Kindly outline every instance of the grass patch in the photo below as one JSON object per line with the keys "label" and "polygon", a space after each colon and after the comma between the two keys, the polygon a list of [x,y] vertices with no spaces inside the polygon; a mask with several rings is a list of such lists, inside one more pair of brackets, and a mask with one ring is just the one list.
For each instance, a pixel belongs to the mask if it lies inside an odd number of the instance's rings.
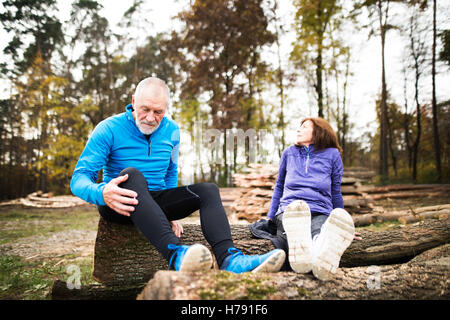
{"label": "grass patch", "polygon": [[[70,276],[76,275],[66,268],[73,264],[82,285],[96,284],[92,277],[93,256],[81,257],[76,253],[41,258],[27,259],[17,255],[8,254],[8,247],[23,238],[34,237],[47,237],[62,231],[77,230],[96,231],[99,217],[96,207],[86,206],[69,209],[49,209],[25,208],[18,206],[0,208],[0,244],[4,244],[0,258],[0,300],[46,300],[51,299],[50,292],[54,279],[68,281]],[[30,238],[29,243],[35,238]]]}
{"label": "grass patch", "polygon": [[356,227],[356,231],[367,230],[378,232],[379,231],[385,231],[391,228],[394,228],[399,226],[402,224],[398,221],[386,221],[386,222],[370,224],[370,225],[360,227]]}
{"label": "grass patch", "polygon": [[228,299],[251,300],[256,300],[267,299],[267,297],[277,292],[277,290],[273,287],[264,283],[265,278],[257,278],[254,274],[248,273],[239,274],[239,275],[223,271],[222,272],[218,272],[211,277],[211,287],[203,290],[199,292],[200,298],[204,300],[221,300]]}
{"label": "grass patch", "polygon": [[306,299],[311,299],[312,297],[312,292],[304,288],[300,287],[296,289],[298,290],[297,291],[300,297]]}
{"label": "grass patch", "polygon": [[99,216],[95,207],[88,206],[74,209],[35,209],[16,207],[2,208],[0,211],[0,230],[2,231],[0,235],[0,244],[12,242],[20,238],[39,235],[46,236],[52,233],[68,230],[97,230]]}
{"label": "grass patch", "polygon": [[68,256],[65,263],[58,263],[55,261],[45,261],[41,260],[31,261],[26,261],[23,257],[8,255],[2,255],[0,259],[0,300],[47,300],[51,299],[50,292],[52,284],[55,279],[66,281],[74,274],[67,271],[68,265],[74,265],[78,268],[80,281],[82,285],[96,283],[92,279],[92,258],[88,258],[81,260],[71,261]]}

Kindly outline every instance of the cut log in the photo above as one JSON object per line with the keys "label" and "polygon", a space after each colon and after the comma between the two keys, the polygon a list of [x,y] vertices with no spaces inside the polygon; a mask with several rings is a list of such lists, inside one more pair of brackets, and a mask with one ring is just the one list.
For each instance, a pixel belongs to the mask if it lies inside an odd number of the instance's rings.
{"label": "cut log", "polygon": [[450,267],[450,244],[446,244],[426,251],[418,255],[408,262],[408,264],[413,265],[425,264],[432,265],[436,265],[436,264],[444,266]]}
{"label": "cut log", "polygon": [[414,215],[403,216],[399,218],[398,217],[398,221],[404,224],[412,223],[424,220],[425,219],[438,219],[440,220],[447,219],[450,212],[450,210],[446,209],[438,211],[434,211],[424,212]]}
{"label": "cut log", "polygon": [[[447,275],[439,285],[444,289],[439,293],[439,287],[434,288],[426,294],[419,295],[418,286],[424,291],[431,286],[427,284],[423,285],[417,275],[412,276],[408,273],[406,279],[394,269],[398,266],[393,266],[390,273],[382,271],[387,269],[386,265],[379,268],[372,266],[365,269],[361,268],[345,269],[341,269],[345,275],[342,286],[346,292],[344,296],[331,292],[324,294],[320,292],[328,290],[327,285],[335,290],[339,286],[335,287],[328,282],[322,282],[315,279],[310,275],[301,275],[285,272],[277,274],[261,274],[252,279],[255,275],[250,273],[242,275],[235,275],[223,272],[201,273],[202,281],[213,279],[207,290],[203,289],[197,290],[195,296],[188,292],[189,298],[218,299],[227,298],[231,299],[248,298],[256,299],[267,298],[290,299],[336,298],[361,299],[397,299],[404,296],[394,295],[405,289],[403,281],[413,282],[414,288],[407,289],[415,291],[416,298],[441,298],[448,299],[448,269],[450,265],[450,243],[424,252],[407,263],[396,268],[413,267],[409,270],[417,270],[417,266],[422,266],[426,270],[432,269],[434,274],[431,278],[436,279],[436,265],[438,271],[447,266]],[[83,286],[79,289],[68,289],[66,282],[57,280],[53,283],[51,294],[53,300],[134,300],[138,295],[138,299],[161,299],[176,298],[173,293],[180,290],[178,283],[175,292],[173,277],[167,282],[167,274],[174,275],[178,278],[184,276],[195,277],[195,274],[191,274],[163,271],[159,271],[149,283],[136,286],[119,286],[113,287],[97,284]],[[366,281],[366,287],[361,288],[365,291],[369,289],[374,290],[373,295],[361,296],[359,289],[357,295],[352,296],[350,288],[354,284],[346,282],[357,279],[354,274],[362,274],[362,281]],[[397,278],[397,286],[401,286],[402,290],[396,289],[395,294],[389,296],[380,291],[387,282],[391,285]],[[264,281],[273,276],[277,277],[274,281],[278,287],[264,287]],[[225,294],[224,288],[231,289],[241,287],[240,292],[228,290]],[[332,281],[336,284],[339,278],[340,270],[337,276]],[[194,285],[198,284],[199,279],[194,277]],[[240,280],[245,279],[245,283],[238,283],[235,279]],[[313,292],[319,292],[319,296],[315,297]],[[226,280],[235,280],[231,283],[227,283]],[[396,273],[393,279],[392,270]],[[322,285],[322,291],[317,288]],[[291,287],[285,288],[290,283]],[[299,277],[303,279],[295,281]],[[382,290],[388,291],[388,287]],[[275,290],[280,290],[276,294]]]}
{"label": "cut log", "polygon": [[431,218],[437,218],[444,219],[446,213],[447,217],[450,211],[450,204],[444,204],[446,205],[441,205],[413,208],[407,210],[395,211],[382,212],[382,211],[374,213],[353,215],[352,217],[356,227],[366,226],[375,223],[379,223],[391,221],[399,221],[404,224],[420,221],[424,219]]}
{"label": "cut log", "polygon": [[439,205],[422,207],[411,209],[412,212],[416,214],[429,211],[435,211],[446,210],[444,209],[450,210],[450,204],[441,204],[443,205]]}
{"label": "cut log", "polygon": [[368,214],[362,214],[354,215],[352,216],[354,223],[355,227],[367,226],[368,225],[376,223],[380,223],[385,221],[383,216],[379,213],[375,213],[375,214],[370,213]]}
{"label": "cut log", "polygon": [[361,230],[363,241],[353,241],[349,248],[345,251],[341,259],[340,267],[346,267],[376,265],[402,263],[427,250],[450,242],[450,219],[443,220],[427,220],[422,222],[417,225],[411,225],[378,232]]}
{"label": "cut log", "polygon": [[[93,276],[95,280],[105,285],[114,286],[145,283],[153,276],[156,271],[168,268],[168,263],[162,256],[143,236],[133,225],[124,225],[108,222],[100,217],[94,251],[94,265]],[[211,249],[209,245],[204,238],[199,224],[183,224],[184,233],[180,239],[184,244],[202,243]],[[231,231],[236,244],[241,240],[251,240],[251,235],[247,226],[243,225],[231,225]],[[271,243],[267,240],[257,240],[260,245]]]}
{"label": "cut log", "polygon": [[356,207],[369,207],[369,208],[374,205],[372,199],[368,198],[357,197],[353,196],[345,196],[344,194],[343,199],[344,203],[344,207],[349,209],[350,212],[352,210],[349,208]]}
{"label": "cut log", "polygon": [[[93,277],[99,282],[108,286],[133,285],[144,284],[159,270],[167,269],[168,263],[157,251],[136,229],[133,225],[121,225],[104,221],[100,218],[95,248]],[[363,241],[353,241],[342,257],[340,266],[347,267],[400,263],[405,262],[424,251],[446,243],[450,242],[450,218],[442,221],[436,220],[426,220],[417,225],[377,232],[361,230]],[[260,254],[275,248],[269,240],[252,238],[247,225],[231,225],[231,231],[235,246],[240,249],[246,254]],[[187,244],[202,243],[209,247],[202,234],[200,224],[185,224],[181,241]]]}
{"label": "cut log", "polygon": [[[4,206],[15,205],[21,205],[26,207],[39,208],[68,208],[88,205],[88,207],[92,205],[74,196],[51,196],[51,194],[42,194],[38,197],[36,192],[29,195],[25,198],[21,198],[9,201],[0,202],[0,207]],[[47,198],[42,196],[47,195]]]}
{"label": "cut log", "polygon": [[450,269],[447,263],[450,256],[447,248],[444,258],[424,262],[419,259],[414,263],[395,265],[346,268],[340,268],[330,281],[319,281],[311,274],[299,274],[292,272],[265,273],[257,274],[249,273],[237,274],[221,271],[205,273],[183,273],[171,271],[159,271],[138,296],[138,300],[169,299],[181,299],[185,300],[206,299],[225,299],[229,300],[246,299],[281,299],[285,300],[310,299],[388,299],[392,300],[403,299],[449,299],[450,275]]}
{"label": "cut log", "polygon": [[372,194],[371,197],[374,200],[380,200],[389,198],[392,199],[418,198],[429,197],[436,197],[450,194],[448,189],[442,189],[440,190],[433,190],[433,192],[413,191],[395,192],[391,192],[379,194]]}
{"label": "cut log", "polygon": [[439,189],[448,190],[450,189],[450,185],[436,184],[400,184],[398,185],[380,186],[366,185],[362,185],[359,189],[363,192],[372,194],[379,193],[387,193],[395,191],[401,191],[428,190]]}

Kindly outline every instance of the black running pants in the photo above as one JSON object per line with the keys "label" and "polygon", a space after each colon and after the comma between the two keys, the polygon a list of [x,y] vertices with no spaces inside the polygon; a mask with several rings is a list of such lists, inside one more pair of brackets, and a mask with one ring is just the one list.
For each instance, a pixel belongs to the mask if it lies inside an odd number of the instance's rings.
{"label": "black running pants", "polygon": [[125,168],[118,176],[128,174],[128,179],[119,185],[122,188],[133,190],[138,194],[137,198],[138,203],[135,207],[135,211],[131,212],[129,217],[119,214],[107,206],[98,206],[99,213],[105,220],[122,224],[134,224],[150,243],[162,254],[165,259],[169,260],[172,251],[168,249],[168,244],[181,245],[180,239],[176,237],[171,228],[169,221],[183,219],[197,210],[200,210],[201,229],[206,240],[210,244],[219,266],[228,254],[227,249],[233,246],[229,223],[222,203],[217,185],[210,183],[200,183],[157,191],[149,191],[145,177],[136,168]]}

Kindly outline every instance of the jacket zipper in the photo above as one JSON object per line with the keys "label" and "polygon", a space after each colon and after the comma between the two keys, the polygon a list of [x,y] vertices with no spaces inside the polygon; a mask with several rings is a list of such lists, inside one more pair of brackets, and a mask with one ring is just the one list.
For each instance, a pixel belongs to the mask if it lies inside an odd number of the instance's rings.
{"label": "jacket zipper", "polygon": [[151,154],[151,138],[149,138],[148,142],[149,146],[148,151],[148,156],[152,155]]}
{"label": "jacket zipper", "polygon": [[308,173],[308,167],[309,163],[310,153],[309,147],[305,147],[306,149],[306,159],[305,168],[306,173]]}

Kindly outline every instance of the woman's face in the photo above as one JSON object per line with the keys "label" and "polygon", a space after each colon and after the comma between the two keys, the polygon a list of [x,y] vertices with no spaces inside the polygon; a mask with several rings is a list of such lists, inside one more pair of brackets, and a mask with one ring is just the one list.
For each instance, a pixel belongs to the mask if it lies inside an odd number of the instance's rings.
{"label": "woman's face", "polygon": [[297,131],[297,144],[308,146],[313,143],[313,133],[314,125],[312,121],[308,120],[307,120],[302,123],[302,124]]}

